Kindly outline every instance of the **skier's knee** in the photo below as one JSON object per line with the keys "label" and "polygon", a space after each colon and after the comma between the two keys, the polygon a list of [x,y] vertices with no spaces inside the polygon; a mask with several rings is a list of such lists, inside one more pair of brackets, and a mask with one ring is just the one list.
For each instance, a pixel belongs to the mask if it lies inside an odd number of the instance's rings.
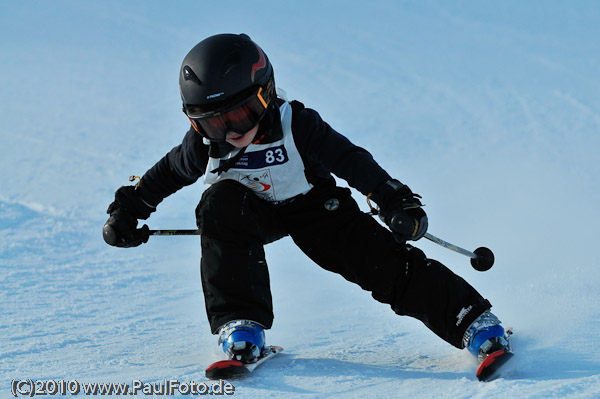
{"label": "skier's knee", "polygon": [[233,180],[225,180],[214,184],[205,191],[199,204],[196,209],[196,222],[199,230],[202,235],[226,241],[235,242],[242,244],[266,244],[274,241],[286,235],[285,231],[279,226],[268,204],[264,201],[258,198],[252,190]]}
{"label": "skier's knee", "polygon": [[226,226],[230,224],[238,224],[243,222],[244,216],[249,216],[246,210],[247,204],[247,197],[252,194],[246,187],[232,180],[225,180],[210,186],[203,194],[201,200],[196,208],[196,224],[202,235],[219,236],[219,232],[227,228]]}

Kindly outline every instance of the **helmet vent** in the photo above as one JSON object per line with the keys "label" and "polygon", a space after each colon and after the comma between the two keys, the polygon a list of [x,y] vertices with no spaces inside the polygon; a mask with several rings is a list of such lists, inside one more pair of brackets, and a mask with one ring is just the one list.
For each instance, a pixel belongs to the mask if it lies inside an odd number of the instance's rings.
{"label": "helmet vent", "polygon": [[189,80],[193,81],[199,85],[202,85],[202,83],[190,67],[186,65],[183,69],[184,80],[189,82]]}

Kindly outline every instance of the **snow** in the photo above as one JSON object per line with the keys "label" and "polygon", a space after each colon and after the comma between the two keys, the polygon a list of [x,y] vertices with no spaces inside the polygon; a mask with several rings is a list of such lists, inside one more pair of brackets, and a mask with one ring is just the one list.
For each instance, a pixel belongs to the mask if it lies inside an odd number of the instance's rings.
{"label": "snow", "polygon": [[[372,2],[344,1],[273,2],[43,1],[5,2],[0,18],[0,93],[0,338],[0,397],[10,397],[12,379],[61,379],[85,382],[154,382],[166,379],[205,382],[203,367],[221,356],[206,321],[199,277],[198,237],[155,237],[139,248],[123,250],[105,245],[100,233],[112,195],[133,174],[141,174],[181,140],[188,124],[181,113],[176,73],[184,56],[200,39],[219,32],[245,32],[261,44],[274,65],[278,86],[320,113],[332,126],[371,152],[388,171],[424,197],[432,234],[469,249],[484,245],[494,249],[497,264],[487,273],[472,270],[466,258],[423,240],[417,245],[467,279],[494,304],[494,312],[515,331],[516,357],[502,379],[478,384],[470,355],[447,345],[415,320],[399,317],[352,284],[315,266],[286,238],[267,247],[276,317],[267,341],[285,347],[285,352],[263,366],[250,379],[234,382],[236,398],[359,398],[398,397],[431,398],[600,398],[600,347],[596,344],[600,327],[600,263],[595,246],[599,215],[600,81],[599,3],[594,1],[417,2],[384,0]],[[204,187],[200,182],[167,199],[148,223],[151,228],[194,228],[194,209]]]}

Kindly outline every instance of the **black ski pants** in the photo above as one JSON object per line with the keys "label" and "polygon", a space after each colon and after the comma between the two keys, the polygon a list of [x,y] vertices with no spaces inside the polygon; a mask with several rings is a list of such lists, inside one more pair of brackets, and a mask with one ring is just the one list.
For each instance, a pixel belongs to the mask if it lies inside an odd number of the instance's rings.
{"label": "black ski pants", "polygon": [[231,320],[240,319],[254,320],[269,329],[273,324],[273,310],[269,276],[263,246],[288,235],[302,251],[321,267],[338,274],[369,292],[378,301],[388,304],[398,314],[417,318],[440,337],[458,348],[462,348],[462,338],[466,329],[481,314],[492,306],[471,285],[437,261],[428,258],[417,248],[396,242],[391,233],[369,215],[361,211],[347,188],[341,188],[332,184],[313,188],[310,192],[285,205],[274,205],[259,198],[249,189],[236,181],[226,180],[214,184],[205,191],[196,210],[197,224],[201,234],[201,275],[207,313],[212,332],[216,333],[219,327]]}

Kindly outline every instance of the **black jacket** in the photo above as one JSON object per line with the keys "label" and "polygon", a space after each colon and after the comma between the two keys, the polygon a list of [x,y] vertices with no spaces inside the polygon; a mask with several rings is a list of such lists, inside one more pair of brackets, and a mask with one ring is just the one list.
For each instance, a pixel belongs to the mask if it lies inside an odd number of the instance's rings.
{"label": "black jacket", "polygon": [[[373,192],[382,183],[391,178],[377,163],[368,151],[351,143],[348,139],[330,127],[315,110],[305,108],[300,102],[292,101],[292,132],[295,144],[303,160],[307,180],[315,186],[334,183],[332,174],[347,181],[349,185],[365,195]],[[190,127],[181,144],[175,147],[142,176],[138,191],[142,199],[148,204],[155,207],[165,198],[183,187],[194,183],[204,174],[210,155],[219,157],[226,154],[234,148],[228,144],[205,144],[201,135]],[[281,123],[272,123],[266,136],[261,139],[261,144],[268,140],[277,140],[281,133]],[[279,117],[278,111],[271,114],[271,122]]]}

